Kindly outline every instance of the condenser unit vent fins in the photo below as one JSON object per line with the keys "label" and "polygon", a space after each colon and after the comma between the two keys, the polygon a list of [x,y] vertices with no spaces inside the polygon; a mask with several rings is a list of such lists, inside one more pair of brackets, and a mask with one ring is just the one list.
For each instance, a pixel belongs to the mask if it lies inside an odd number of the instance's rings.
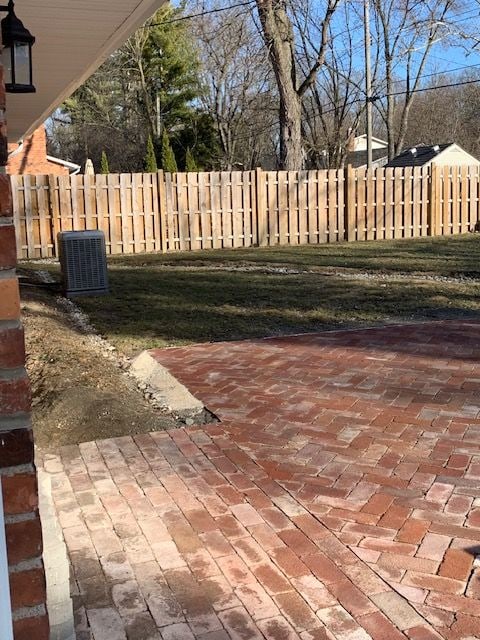
{"label": "condenser unit vent fins", "polygon": [[108,282],[105,241],[103,231],[72,231],[70,232],[59,232],[58,237],[58,243],[63,281],[64,292],[67,297],[78,295],[96,295],[108,293]]}

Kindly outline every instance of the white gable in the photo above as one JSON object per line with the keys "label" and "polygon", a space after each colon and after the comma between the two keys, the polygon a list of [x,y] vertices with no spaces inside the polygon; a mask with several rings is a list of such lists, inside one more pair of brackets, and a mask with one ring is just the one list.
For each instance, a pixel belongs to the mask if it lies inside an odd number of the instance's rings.
{"label": "white gable", "polygon": [[424,166],[427,166],[431,164],[447,166],[473,166],[480,165],[480,161],[456,144],[452,144],[436,156],[428,163]]}
{"label": "white gable", "polygon": [[[355,137],[353,143],[353,151],[367,151],[367,138],[366,134],[362,134],[362,135]],[[388,147],[388,143],[383,140],[378,138],[372,137],[372,149],[385,149]]]}

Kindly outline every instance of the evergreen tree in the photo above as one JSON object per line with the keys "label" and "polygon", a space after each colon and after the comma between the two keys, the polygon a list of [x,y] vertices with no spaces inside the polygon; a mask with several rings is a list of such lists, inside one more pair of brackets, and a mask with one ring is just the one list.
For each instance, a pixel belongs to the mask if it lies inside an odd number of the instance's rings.
{"label": "evergreen tree", "polygon": [[187,149],[185,159],[185,171],[188,172],[196,172],[198,171],[198,167],[195,159],[191,151],[190,147],[187,147]]}
{"label": "evergreen tree", "polygon": [[103,150],[101,156],[101,174],[105,174],[103,175],[109,174],[109,164],[107,155],[105,151],[106,150]]}
{"label": "evergreen tree", "polygon": [[170,141],[167,133],[164,128],[162,135],[161,142],[161,164],[163,171],[173,173],[178,171],[178,169],[174,152],[170,144]]}
{"label": "evergreen tree", "polygon": [[150,134],[147,141],[147,146],[144,164],[144,168],[146,172],[150,173],[154,173],[158,170],[156,157],[153,142]]}
{"label": "evergreen tree", "polygon": [[210,114],[201,111],[197,111],[190,120],[189,126],[181,130],[175,130],[175,136],[171,140],[171,144],[175,154],[178,164],[184,168],[186,165],[186,149],[195,150],[194,156],[196,168],[196,171],[205,171],[218,170],[218,160],[221,155],[221,150],[217,134],[215,130],[215,124]]}
{"label": "evergreen tree", "polygon": [[188,22],[176,19],[183,15],[184,6],[171,7],[167,2],[146,24],[146,28],[139,28],[121,48],[111,55],[106,61],[60,108],[54,120],[55,125],[51,138],[51,148],[54,153],[83,165],[87,157],[91,157],[96,166],[100,166],[102,149],[108,148],[109,169],[113,171],[135,172],[144,169],[146,146],[138,143],[151,134],[159,165],[161,156],[161,136],[157,131],[157,119],[160,114],[162,127],[173,133],[171,143],[179,163],[183,169],[186,146],[196,149],[196,160],[204,164],[203,155],[193,139],[196,134],[191,130],[203,91],[201,80],[199,53]]}

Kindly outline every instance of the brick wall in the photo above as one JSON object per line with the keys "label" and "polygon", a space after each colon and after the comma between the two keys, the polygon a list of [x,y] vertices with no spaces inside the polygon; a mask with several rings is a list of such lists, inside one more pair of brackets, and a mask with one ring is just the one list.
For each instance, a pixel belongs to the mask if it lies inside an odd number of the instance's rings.
{"label": "brick wall", "polygon": [[24,140],[22,149],[16,153],[13,153],[18,150],[19,144],[13,143],[8,145],[8,150],[10,154],[7,165],[7,173],[12,175],[25,174],[44,174],[69,175],[68,168],[56,163],[50,162],[47,158],[47,144],[45,127],[42,125],[28,138]]}
{"label": "brick wall", "polygon": [[[44,573],[42,559],[42,539],[38,508],[38,497],[32,433],[30,422],[30,390],[25,368],[25,356],[24,337],[20,321],[20,306],[18,284],[15,272],[15,240],[12,213],[12,203],[9,177],[0,173],[0,475],[2,480],[14,631],[15,640],[47,640],[49,633],[45,604],[46,598]],[[2,70],[0,66],[0,167],[4,167],[7,159],[5,112],[5,95]]]}

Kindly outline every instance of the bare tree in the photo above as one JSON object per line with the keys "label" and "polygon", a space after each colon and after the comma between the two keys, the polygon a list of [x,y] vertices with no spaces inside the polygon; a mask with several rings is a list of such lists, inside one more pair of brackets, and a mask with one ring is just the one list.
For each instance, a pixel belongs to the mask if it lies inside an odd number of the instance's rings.
{"label": "bare tree", "polygon": [[[384,101],[377,101],[377,107],[384,118],[387,134],[389,158],[393,157],[402,150],[407,132],[409,118],[416,93],[421,86],[424,72],[434,45],[439,41],[458,45],[458,41],[467,37],[466,32],[460,33],[453,18],[455,11],[462,6],[457,0],[428,0],[421,2],[417,0],[374,0],[376,32],[384,69],[382,82],[377,82],[377,89],[385,91],[386,97]],[[398,77],[403,76],[402,82]]]}
{"label": "bare tree", "polygon": [[[345,3],[337,13],[335,32],[330,28],[324,64],[304,97],[302,125],[304,146],[306,151],[308,164],[315,167],[322,166],[336,168],[343,166],[351,143],[360,125],[365,108],[363,71],[358,70],[358,47],[363,41],[358,39],[359,19],[351,3]],[[321,36],[321,29],[311,8],[309,0],[304,0],[302,10],[296,12],[295,25],[299,43],[299,63],[304,76],[312,66],[317,55],[317,44]],[[378,55],[375,61],[375,68],[378,64]]]}
{"label": "bare tree", "polygon": [[279,104],[279,127],[280,167],[286,169],[299,169],[302,165],[302,101],[307,91],[311,87],[324,63],[328,45],[329,27],[340,0],[326,0],[323,8],[319,41],[316,46],[316,56],[310,68],[299,77],[293,23],[289,14],[287,0],[256,0],[257,9],[263,37],[276,80]]}
{"label": "bare tree", "polygon": [[[440,75],[435,77],[434,81],[429,86],[430,90],[420,93],[413,104],[409,118],[405,140],[406,146],[416,146],[420,144],[434,144],[452,142],[456,142],[468,152],[480,158],[480,133],[478,125],[480,114],[480,81],[480,72],[474,70],[457,75]],[[444,85],[457,83],[472,82],[464,85],[445,87]]]}
{"label": "bare tree", "polygon": [[220,161],[221,167],[229,170],[234,166],[252,166],[265,151],[260,148],[263,140],[262,132],[274,123],[271,107],[272,94],[271,72],[266,52],[252,22],[250,11],[235,11],[225,11],[202,17],[194,21],[192,30],[198,41],[202,65],[201,74],[204,90],[201,98],[203,105],[213,116],[219,136],[222,154]]}

